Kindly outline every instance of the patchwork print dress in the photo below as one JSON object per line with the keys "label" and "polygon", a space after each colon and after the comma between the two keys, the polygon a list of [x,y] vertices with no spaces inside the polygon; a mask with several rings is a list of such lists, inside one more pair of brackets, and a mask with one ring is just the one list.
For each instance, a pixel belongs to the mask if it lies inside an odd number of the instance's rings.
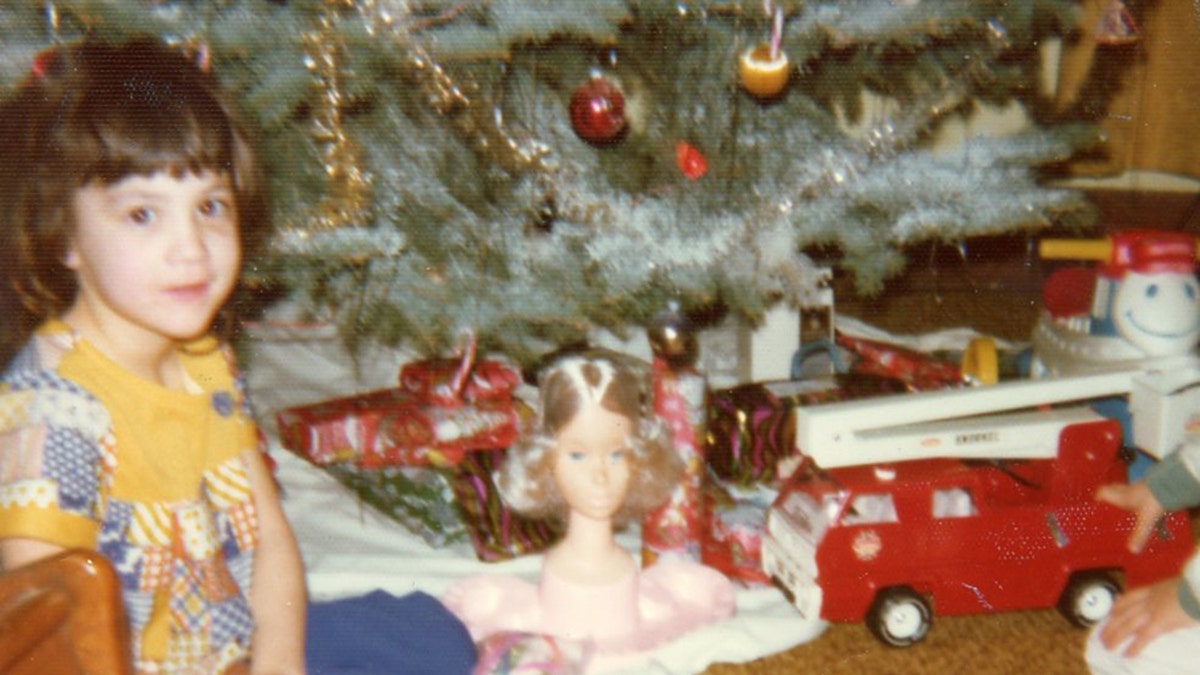
{"label": "patchwork print dress", "polygon": [[188,392],[168,390],[123,370],[60,322],[48,322],[8,367],[0,393],[0,538],[33,538],[61,546],[97,549],[113,562],[121,579],[138,671],[150,673],[215,673],[247,657],[253,626],[249,603],[253,555],[257,539],[257,519],[242,453],[258,447],[258,437],[228,351],[209,338],[187,346],[179,354],[190,382]]}

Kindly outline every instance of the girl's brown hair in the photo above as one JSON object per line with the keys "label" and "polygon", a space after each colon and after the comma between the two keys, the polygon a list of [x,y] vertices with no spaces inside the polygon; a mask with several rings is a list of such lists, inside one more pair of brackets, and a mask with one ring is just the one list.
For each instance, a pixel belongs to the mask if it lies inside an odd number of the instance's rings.
{"label": "girl's brown hair", "polygon": [[629,440],[630,483],[625,501],[615,517],[619,523],[640,517],[666,501],[682,476],[685,467],[671,444],[666,424],[647,411],[643,383],[633,369],[606,356],[582,355],[565,357],[556,362],[541,375],[539,389],[539,407],[536,427],[511,449],[497,478],[501,495],[512,508],[531,517],[565,519],[567,506],[553,478],[555,438],[583,407],[594,400],[607,410],[628,417],[634,424],[634,434]]}
{"label": "girl's brown hair", "polygon": [[[7,279],[3,289],[4,314],[0,353],[4,363],[41,321],[64,312],[76,294],[75,275],[62,263],[75,227],[72,209],[74,192],[89,184],[110,185],[132,175],[148,175],[164,171],[176,176],[210,171],[230,176],[238,211],[244,259],[252,257],[269,225],[265,189],[255,152],[232,109],[223,98],[213,77],[182,52],[150,38],[137,38],[120,45],[90,39],[39,54],[30,75],[0,107],[0,254]],[[219,320],[232,324],[227,306]]]}

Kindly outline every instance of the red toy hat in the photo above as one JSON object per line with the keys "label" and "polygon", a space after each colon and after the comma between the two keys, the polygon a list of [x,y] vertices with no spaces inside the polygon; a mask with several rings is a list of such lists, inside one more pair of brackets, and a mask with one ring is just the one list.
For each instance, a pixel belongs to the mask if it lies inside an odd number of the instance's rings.
{"label": "red toy hat", "polygon": [[1109,236],[1112,243],[1111,254],[1107,263],[1102,266],[1101,273],[1112,278],[1120,278],[1130,270],[1140,273],[1189,273],[1194,270],[1197,257],[1197,241],[1193,235],[1182,232],[1169,232],[1149,230],[1134,230],[1115,233]]}

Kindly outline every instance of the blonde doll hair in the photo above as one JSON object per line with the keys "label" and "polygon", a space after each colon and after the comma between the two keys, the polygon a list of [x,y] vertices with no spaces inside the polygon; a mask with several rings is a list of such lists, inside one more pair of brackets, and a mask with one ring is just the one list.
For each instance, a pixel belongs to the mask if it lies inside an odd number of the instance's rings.
{"label": "blonde doll hair", "polygon": [[669,431],[661,420],[646,410],[644,389],[638,375],[631,369],[606,356],[565,356],[546,369],[540,378],[538,407],[535,427],[511,449],[496,478],[501,496],[511,508],[529,517],[565,519],[567,506],[553,478],[555,437],[585,405],[597,405],[633,420],[635,430],[628,440],[630,479],[628,497],[614,518],[620,523],[638,518],[666,501],[683,474],[684,466],[670,442]]}

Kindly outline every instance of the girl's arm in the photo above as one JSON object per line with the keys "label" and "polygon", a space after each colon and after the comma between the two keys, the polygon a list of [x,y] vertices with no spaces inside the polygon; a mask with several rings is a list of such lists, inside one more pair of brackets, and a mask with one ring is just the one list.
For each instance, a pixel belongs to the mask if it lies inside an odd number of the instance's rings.
{"label": "girl's arm", "polygon": [[1156,499],[1167,511],[1171,511],[1200,505],[1200,443],[1190,442],[1163,458],[1161,462],[1153,465],[1147,470],[1144,479]]}
{"label": "girl's arm", "polygon": [[245,453],[248,475],[254,495],[260,534],[255,557],[250,600],[256,626],[253,640],[251,665],[253,673],[303,673],[305,669],[305,651],[304,646],[307,598],[303,566],[297,543],[283,511],[273,478],[266,466],[261,452],[253,450]]}
{"label": "girl's arm", "polygon": [[1105,485],[1098,489],[1096,495],[1097,499],[1131,512],[1136,515],[1135,525],[1127,541],[1127,547],[1131,552],[1140,553],[1149,540],[1162,516],[1166,512],[1144,480],[1129,484],[1115,484]]}
{"label": "girl's arm", "polygon": [[1118,598],[1107,620],[1100,630],[1100,640],[1108,650],[1121,649],[1125,657],[1134,658],[1154,639],[1168,632],[1197,626],[1197,619],[1191,616],[1182,602],[1185,598],[1195,604],[1180,577],[1174,577],[1151,585],[1131,589]]}
{"label": "girl's arm", "polygon": [[61,546],[34,539],[14,537],[0,540],[0,570],[12,570],[24,565],[57,554],[65,549]]}

